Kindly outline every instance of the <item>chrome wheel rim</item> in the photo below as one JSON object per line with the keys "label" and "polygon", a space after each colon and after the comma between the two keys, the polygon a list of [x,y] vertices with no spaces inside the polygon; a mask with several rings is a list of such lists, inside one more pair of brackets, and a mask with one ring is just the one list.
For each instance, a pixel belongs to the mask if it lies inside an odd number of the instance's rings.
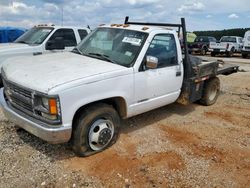
{"label": "chrome wheel rim", "polygon": [[90,148],[95,151],[101,150],[107,146],[109,144],[113,137],[114,133],[114,126],[112,122],[113,121],[102,119],[98,119],[100,120],[96,120],[91,126],[89,131],[88,140]]}

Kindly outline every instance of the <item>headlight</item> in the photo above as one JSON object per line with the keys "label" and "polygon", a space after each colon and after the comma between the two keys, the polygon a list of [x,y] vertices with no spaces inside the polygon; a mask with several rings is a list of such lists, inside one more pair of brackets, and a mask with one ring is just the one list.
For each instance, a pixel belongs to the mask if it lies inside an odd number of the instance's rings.
{"label": "headlight", "polygon": [[56,97],[43,95],[34,95],[34,110],[37,115],[41,116],[47,120],[55,122],[59,122],[61,120],[60,107],[59,98],[57,95]]}
{"label": "headlight", "polygon": [[43,107],[45,107],[48,111],[50,114],[54,115],[58,114],[58,106],[57,102],[58,103],[56,98],[47,98],[43,97],[42,99],[42,103]]}
{"label": "headlight", "polygon": [[49,99],[44,97],[42,99],[42,105],[47,109],[49,109]]}

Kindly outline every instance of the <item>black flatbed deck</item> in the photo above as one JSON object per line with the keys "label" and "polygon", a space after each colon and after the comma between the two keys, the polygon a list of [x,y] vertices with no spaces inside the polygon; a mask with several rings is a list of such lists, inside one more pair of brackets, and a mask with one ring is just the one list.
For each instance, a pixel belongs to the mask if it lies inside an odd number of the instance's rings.
{"label": "black flatbed deck", "polygon": [[188,58],[190,62],[189,62],[192,66],[193,71],[194,69],[193,80],[201,79],[208,76],[209,77],[214,77],[218,75],[227,75],[238,72],[239,66],[237,65],[225,63],[224,61],[214,60],[216,61],[211,61],[202,59],[202,58],[191,55],[189,55],[189,58]]}
{"label": "black flatbed deck", "polygon": [[226,64],[224,63],[220,68],[220,65],[217,71],[217,74],[227,75],[238,72],[239,66],[237,65],[230,64]]}

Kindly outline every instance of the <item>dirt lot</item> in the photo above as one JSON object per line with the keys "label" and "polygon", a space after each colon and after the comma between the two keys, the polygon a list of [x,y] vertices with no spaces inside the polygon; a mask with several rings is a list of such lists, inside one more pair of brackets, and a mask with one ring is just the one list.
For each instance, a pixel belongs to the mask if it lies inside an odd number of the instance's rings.
{"label": "dirt lot", "polygon": [[[74,155],[67,144],[59,145],[50,145],[21,130],[16,131],[0,112],[0,187],[121,187],[247,187],[250,183],[250,72],[240,72],[230,76],[220,76],[222,87],[222,91],[217,103],[209,108],[195,104],[184,106],[173,104],[138,116],[123,122],[123,128],[118,142],[111,148],[103,152],[87,158],[79,158]],[[250,65],[243,64],[247,69]]]}

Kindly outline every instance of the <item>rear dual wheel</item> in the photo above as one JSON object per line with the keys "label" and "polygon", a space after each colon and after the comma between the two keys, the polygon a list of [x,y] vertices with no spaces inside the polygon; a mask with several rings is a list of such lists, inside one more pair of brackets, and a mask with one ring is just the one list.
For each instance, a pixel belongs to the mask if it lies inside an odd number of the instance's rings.
{"label": "rear dual wheel", "polygon": [[115,109],[111,106],[103,103],[99,103],[89,107],[84,110],[79,117],[75,123],[72,135],[72,146],[73,150],[77,155],[82,157],[92,155],[99,152],[104,150],[115,143],[117,139],[119,134],[120,120],[119,116]]}
{"label": "rear dual wheel", "polygon": [[205,82],[203,94],[201,100],[200,98],[200,103],[207,106],[213,105],[216,102],[220,92],[220,82],[219,78],[215,77],[210,79]]}

